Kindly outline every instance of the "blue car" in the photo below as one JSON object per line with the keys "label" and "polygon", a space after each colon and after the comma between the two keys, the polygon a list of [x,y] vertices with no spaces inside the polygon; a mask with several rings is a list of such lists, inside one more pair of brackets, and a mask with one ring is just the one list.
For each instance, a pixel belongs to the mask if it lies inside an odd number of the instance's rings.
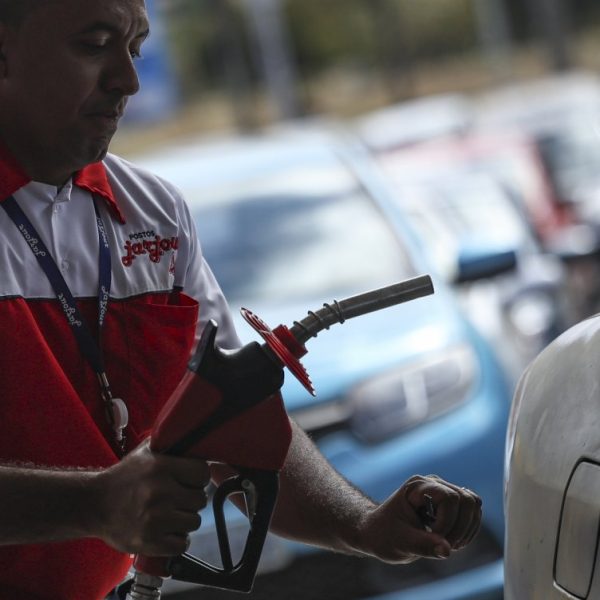
{"label": "blue car", "polygon": [[[411,475],[435,473],[457,484],[477,490],[484,502],[483,527],[474,544],[445,561],[418,561],[412,565],[390,566],[374,560],[337,555],[269,536],[252,598],[321,599],[383,598],[443,600],[502,598],[503,517],[502,506],[503,451],[511,389],[494,353],[461,312],[451,290],[424,259],[427,253],[391,200],[385,183],[363,149],[348,139],[324,133],[284,131],[263,136],[211,143],[191,143],[135,160],[178,185],[191,207],[204,251],[236,314],[241,306],[249,308],[270,325],[290,324],[328,302],[427,273],[433,276],[436,294],[339,324],[310,341],[303,362],[317,391],[314,398],[289,374],[282,391],[289,413],[308,431],[333,466],[370,497],[382,501]],[[208,509],[189,551],[218,565],[214,526]],[[246,519],[233,508],[227,514],[232,542],[242,544],[247,531]],[[165,584],[165,597],[194,598],[191,585],[172,581]],[[237,329],[244,342],[259,338],[240,318]],[[202,598],[229,598],[235,593],[202,588]],[[479,274],[487,261],[496,269],[498,256],[477,257]]]}

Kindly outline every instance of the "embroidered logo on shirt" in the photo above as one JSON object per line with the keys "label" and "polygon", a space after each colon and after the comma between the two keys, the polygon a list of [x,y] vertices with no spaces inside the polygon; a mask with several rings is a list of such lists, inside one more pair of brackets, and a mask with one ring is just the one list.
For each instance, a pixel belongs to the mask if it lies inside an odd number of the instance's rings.
{"label": "embroidered logo on shirt", "polygon": [[125,242],[124,249],[126,254],[120,258],[124,266],[129,267],[138,256],[147,255],[150,260],[155,263],[159,263],[163,255],[167,252],[178,249],[179,237],[163,238],[152,230],[140,232],[128,235],[130,239]]}

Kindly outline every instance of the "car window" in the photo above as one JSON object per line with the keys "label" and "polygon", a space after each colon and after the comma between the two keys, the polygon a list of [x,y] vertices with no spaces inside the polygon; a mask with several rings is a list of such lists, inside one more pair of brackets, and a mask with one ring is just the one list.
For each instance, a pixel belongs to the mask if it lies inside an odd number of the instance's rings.
{"label": "car window", "polygon": [[541,151],[553,174],[559,193],[563,198],[577,200],[577,190],[581,187],[596,185],[600,176],[600,135],[591,123],[584,123],[580,126],[567,129],[543,136],[539,140]]}
{"label": "car window", "polygon": [[191,204],[204,252],[231,303],[253,301],[256,305],[297,301],[306,298],[327,298],[333,294],[349,293],[386,284],[415,275],[415,271],[406,252],[373,201],[345,168],[335,165],[317,166],[291,166],[272,174],[262,173],[245,181],[185,193]]}
{"label": "car window", "polygon": [[503,191],[497,186],[487,182],[475,180],[469,180],[463,185],[443,185],[438,187],[436,201],[429,209],[437,211],[439,215],[458,236],[472,235],[485,236],[495,241],[499,241],[514,244],[517,248],[527,237],[526,228],[517,210]]}

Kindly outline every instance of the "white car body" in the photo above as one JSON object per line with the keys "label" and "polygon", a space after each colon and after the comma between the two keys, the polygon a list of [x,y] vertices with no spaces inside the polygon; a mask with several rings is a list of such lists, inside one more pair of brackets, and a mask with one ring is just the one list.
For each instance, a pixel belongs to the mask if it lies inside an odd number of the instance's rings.
{"label": "white car body", "polygon": [[600,517],[600,412],[599,408],[600,316],[595,316],[570,328],[545,349],[530,366],[521,379],[514,399],[508,433],[506,459],[505,513],[507,522],[505,554],[505,600],[600,599],[600,574],[598,548]]}

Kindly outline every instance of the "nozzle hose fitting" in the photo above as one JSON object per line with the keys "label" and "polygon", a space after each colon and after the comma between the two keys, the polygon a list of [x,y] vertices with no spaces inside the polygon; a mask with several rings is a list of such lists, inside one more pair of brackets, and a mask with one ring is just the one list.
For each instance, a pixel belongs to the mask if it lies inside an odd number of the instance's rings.
{"label": "nozzle hose fitting", "polygon": [[141,572],[137,572],[129,594],[127,595],[126,600],[160,600],[161,596],[160,589],[164,580],[160,577],[146,574]]}

